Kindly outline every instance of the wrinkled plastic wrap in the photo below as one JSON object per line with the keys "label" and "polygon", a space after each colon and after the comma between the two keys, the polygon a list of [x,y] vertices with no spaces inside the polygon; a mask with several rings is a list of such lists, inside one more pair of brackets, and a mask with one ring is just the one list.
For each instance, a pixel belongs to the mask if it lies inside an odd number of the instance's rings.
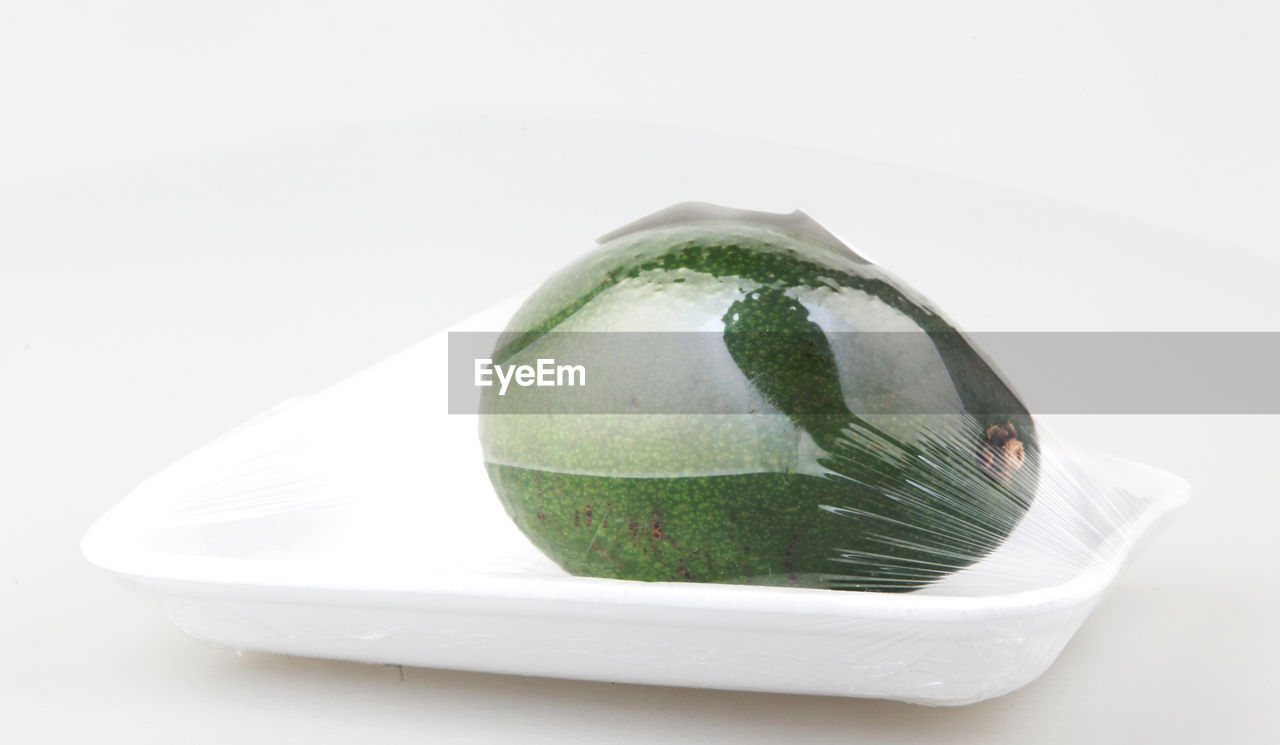
{"label": "wrinkled plastic wrap", "polygon": [[[931,704],[962,704],[1000,695],[1030,682],[1049,666],[1100,598],[1142,536],[1188,496],[1187,484],[1174,475],[1058,442],[1046,428],[918,406],[904,426],[900,411],[864,403],[841,413],[790,404],[759,375],[732,395],[757,396],[745,414],[695,397],[696,410],[501,413],[490,398],[482,450],[476,414],[450,413],[450,340],[443,333],[316,395],[290,400],[150,478],[100,520],[83,540],[86,556],[152,595],[177,625],[197,638],[232,647],[365,661],[611,681],[885,698]],[[702,522],[725,521],[714,531],[681,530],[680,515],[623,515],[630,502],[576,492],[601,479],[638,478],[637,494],[697,480]],[[509,468],[538,470],[531,491],[565,507],[561,534],[523,524],[510,496],[494,496]],[[750,552],[790,529],[786,511],[804,511],[802,538],[777,556],[707,556],[694,537],[726,533],[717,550]],[[769,501],[735,511],[721,508],[743,491],[735,477],[769,473],[767,489],[752,481],[750,493],[798,495],[774,516]],[[606,568],[621,555],[647,556],[665,553],[667,576],[611,579]],[[506,328],[522,299],[515,299],[459,326],[455,331],[482,333]],[[580,540],[584,562],[547,549],[555,535]],[[743,371],[733,344],[770,343],[721,335],[721,350]],[[827,570],[792,570],[792,559],[802,553]],[[574,437],[563,443],[547,436],[548,423]],[[635,381],[662,390],[661,376],[644,374]]]}

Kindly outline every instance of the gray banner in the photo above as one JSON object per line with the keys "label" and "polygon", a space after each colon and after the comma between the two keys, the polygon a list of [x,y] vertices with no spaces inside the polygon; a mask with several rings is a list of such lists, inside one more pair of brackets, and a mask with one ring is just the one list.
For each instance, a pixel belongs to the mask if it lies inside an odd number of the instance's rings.
{"label": "gray banner", "polygon": [[[845,405],[859,413],[941,414],[954,412],[955,399],[947,384],[956,375],[977,375],[973,368],[958,370],[937,349],[969,344],[997,369],[1033,414],[1280,414],[1280,332],[1013,332],[928,334],[924,332],[839,332],[822,334],[823,354],[832,362]],[[690,333],[544,333],[515,352],[497,349],[504,340],[500,332],[458,332],[449,334],[449,412],[474,415],[486,401],[509,413],[749,414],[772,410],[760,387],[745,374],[722,332]],[[773,354],[794,348],[797,360],[813,354],[812,339],[774,336],[764,343]],[[803,360],[787,370],[804,370]]]}

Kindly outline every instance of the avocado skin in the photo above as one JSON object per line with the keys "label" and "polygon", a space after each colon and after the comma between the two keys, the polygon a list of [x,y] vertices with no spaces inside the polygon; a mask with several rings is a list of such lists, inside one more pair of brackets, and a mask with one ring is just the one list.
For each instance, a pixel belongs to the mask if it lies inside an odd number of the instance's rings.
{"label": "avocado skin", "polygon": [[[831,496],[831,483],[825,478],[798,474],[766,473],[664,478],[635,478],[580,475],[489,464],[489,475],[502,494],[517,495],[526,507],[512,514],[519,526],[543,552],[555,557],[570,574],[656,581],[701,581],[775,585],[820,586],[838,578],[821,576],[841,571],[830,563],[829,549],[847,540],[847,521],[812,519]],[[874,567],[856,590],[895,584],[891,567]]]}
{"label": "avocado skin", "polygon": [[[723,221],[646,231],[611,241],[553,278],[520,309],[494,351],[495,364],[519,363],[531,346],[558,330],[619,284],[660,287],[694,274],[729,290],[734,299],[720,310],[725,347],[742,374],[766,402],[816,447],[811,467],[747,473],[683,472],[678,475],[626,471],[626,438],[578,438],[568,417],[518,413],[518,404],[483,391],[481,433],[491,480],[508,514],[538,548],[572,574],[651,581],[703,581],[894,592],[915,590],[982,558],[1003,540],[1026,511],[1038,482],[1039,451],[1032,419],[1014,393],[959,332],[926,301],[886,272],[851,255],[779,229]],[[954,416],[942,418],[911,413],[875,418],[855,410],[840,370],[857,372],[861,360],[841,355],[796,290],[845,292],[874,298],[925,334],[945,369],[946,394],[956,401]],[[601,473],[573,472],[510,458],[512,430],[494,424],[503,415],[538,418],[514,449],[566,448],[600,458]],[[982,469],[983,433],[1000,425],[1012,425],[1026,449],[1026,462],[1008,479]]]}

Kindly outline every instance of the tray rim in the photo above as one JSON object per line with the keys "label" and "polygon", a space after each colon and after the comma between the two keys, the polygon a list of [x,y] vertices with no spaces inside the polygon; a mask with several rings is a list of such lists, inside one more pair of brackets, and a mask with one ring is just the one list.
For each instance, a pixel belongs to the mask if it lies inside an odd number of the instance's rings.
{"label": "tray rim", "polygon": [[96,521],[80,542],[81,551],[90,562],[127,580],[183,583],[189,587],[272,589],[288,595],[320,593],[376,595],[386,599],[401,597],[410,606],[430,598],[488,598],[519,602],[555,601],[565,605],[598,604],[796,615],[820,615],[870,619],[953,622],[1039,615],[1090,602],[1097,599],[1126,562],[1138,541],[1189,499],[1191,484],[1178,475],[1146,464],[1115,456],[1096,454],[1096,458],[1142,472],[1159,485],[1150,487],[1152,494],[1134,522],[1107,539],[1109,545],[1073,577],[1056,585],[1004,594],[955,596],[896,593],[845,592],[818,588],[794,588],[708,583],[651,582],[571,576],[519,576],[472,572],[421,571],[374,577],[320,561],[293,562],[172,554],[141,549],[129,521],[149,483],[145,482]]}

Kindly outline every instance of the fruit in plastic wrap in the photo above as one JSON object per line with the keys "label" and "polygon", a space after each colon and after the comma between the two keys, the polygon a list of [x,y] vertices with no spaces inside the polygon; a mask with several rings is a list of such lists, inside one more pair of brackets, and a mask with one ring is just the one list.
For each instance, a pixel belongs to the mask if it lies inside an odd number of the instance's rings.
{"label": "fruit in plastic wrap", "polygon": [[606,236],[595,250],[551,278],[516,313],[492,354],[496,366],[626,355],[573,394],[591,398],[597,410],[548,411],[530,407],[520,391],[482,390],[480,428],[489,476],[508,514],[539,549],[572,574],[633,580],[720,582],[888,592],[910,592],[986,557],[1012,531],[1034,497],[1040,464],[1035,425],[1023,404],[988,361],[921,295],[845,246],[802,213],[774,215],[685,203]]}

